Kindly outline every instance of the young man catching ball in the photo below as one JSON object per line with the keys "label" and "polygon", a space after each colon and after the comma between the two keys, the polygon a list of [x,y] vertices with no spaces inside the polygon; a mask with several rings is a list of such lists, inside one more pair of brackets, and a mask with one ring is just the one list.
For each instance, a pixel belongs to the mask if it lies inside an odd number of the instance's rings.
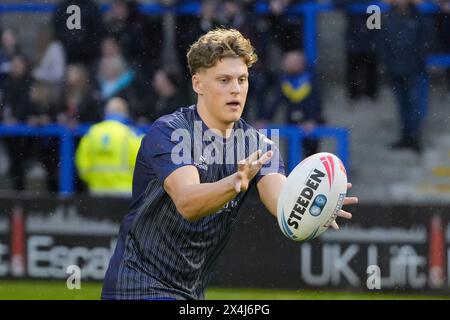
{"label": "young man catching ball", "polygon": [[[191,46],[187,55],[192,79],[192,86],[198,97],[196,105],[180,109],[155,121],[143,140],[137,157],[133,183],[133,197],[130,210],[122,222],[117,245],[105,277],[102,295],[103,299],[203,299],[205,290],[218,257],[229,239],[231,230],[236,223],[239,209],[251,185],[256,185],[261,201],[276,218],[278,196],[286,178],[283,164],[276,146],[241,118],[248,91],[249,68],[258,60],[250,41],[235,30],[217,29],[202,36]],[[356,203],[357,198],[347,198],[344,204]],[[340,216],[351,218],[349,213],[341,211]]]}

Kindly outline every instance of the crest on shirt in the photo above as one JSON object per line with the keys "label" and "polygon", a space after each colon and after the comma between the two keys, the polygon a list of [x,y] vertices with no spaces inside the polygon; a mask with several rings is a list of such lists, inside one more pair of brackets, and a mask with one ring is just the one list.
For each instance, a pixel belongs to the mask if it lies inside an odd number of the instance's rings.
{"label": "crest on shirt", "polygon": [[202,154],[201,156],[200,156],[198,161],[194,163],[196,167],[200,168],[198,169],[207,170],[208,168],[208,167],[206,159]]}

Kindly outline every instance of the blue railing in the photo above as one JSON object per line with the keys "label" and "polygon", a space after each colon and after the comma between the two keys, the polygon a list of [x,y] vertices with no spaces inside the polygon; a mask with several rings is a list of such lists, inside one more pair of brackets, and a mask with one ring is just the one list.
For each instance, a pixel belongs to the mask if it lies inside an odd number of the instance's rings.
{"label": "blue railing", "polygon": [[[0,137],[11,136],[40,137],[54,137],[58,138],[60,143],[59,154],[59,191],[62,196],[71,196],[74,192],[74,186],[75,168],[74,164],[75,138],[84,134],[89,130],[90,125],[81,125],[74,129],[59,125],[51,125],[40,127],[32,127],[22,124],[17,125],[0,125]],[[319,127],[308,135],[298,127],[294,126],[277,126],[273,125],[268,128],[274,128],[279,129],[280,137],[287,139],[288,145],[288,153],[287,166],[289,172],[298,164],[303,157],[302,152],[302,140],[308,136],[320,138],[334,138],[337,143],[335,152],[340,158],[347,169],[349,165],[349,152],[348,147],[349,133],[347,129],[341,128]]]}
{"label": "blue railing", "polygon": [[[0,136],[44,137],[54,137],[59,139],[60,143],[59,156],[60,162],[58,163],[59,169],[59,190],[61,195],[71,195],[74,190],[74,136],[73,132],[64,126],[56,125],[50,125],[42,127],[32,127],[22,124],[17,125],[0,125]],[[14,161],[14,158],[9,160]]]}
{"label": "blue railing", "polygon": [[315,138],[319,139],[328,138],[333,138],[336,142],[336,149],[334,153],[341,159],[345,167],[349,169],[349,130],[345,128],[335,127],[329,127],[323,126],[315,128],[312,132],[307,133],[298,126],[290,125],[281,126],[271,125],[267,129],[278,129],[280,137],[287,140],[288,148],[288,156],[286,160],[288,172],[292,171],[297,164],[304,158],[303,151],[303,139],[308,138]]}

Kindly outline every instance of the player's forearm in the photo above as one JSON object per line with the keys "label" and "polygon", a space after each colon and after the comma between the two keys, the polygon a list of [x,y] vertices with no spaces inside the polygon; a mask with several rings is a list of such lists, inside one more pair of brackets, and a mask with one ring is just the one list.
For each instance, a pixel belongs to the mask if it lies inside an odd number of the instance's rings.
{"label": "player's forearm", "polygon": [[272,193],[274,194],[270,194],[262,200],[263,203],[267,210],[276,218],[277,216],[277,206],[279,195],[279,193]]}
{"label": "player's forearm", "polygon": [[281,174],[273,174],[265,176],[261,179],[257,186],[259,194],[260,194],[260,198],[262,202],[270,213],[275,217],[277,217],[277,206],[279,197],[283,186],[286,180],[285,176]]}
{"label": "player's forearm", "polygon": [[229,201],[233,199],[237,194],[234,188],[234,175],[232,175],[213,183],[204,183],[191,185],[185,188],[181,197],[181,200],[176,204],[178,211],[182,214],[184,218],[190,221],[193,221],[218,211]]}

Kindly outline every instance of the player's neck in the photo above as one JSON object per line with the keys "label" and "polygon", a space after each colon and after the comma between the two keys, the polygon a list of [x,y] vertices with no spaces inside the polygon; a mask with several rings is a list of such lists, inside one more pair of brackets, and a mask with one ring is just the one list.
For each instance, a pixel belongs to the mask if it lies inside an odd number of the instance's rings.
{"label": "player's neck", "polygon": [[204,104],[198,102],[197,105],[197,111],[201,119],[206,125],[207,127],[215,133],[223,137],[228,138],[231,134],[231,129],[233,129],[234,125],[234,123],[223,123],[214,118],[208,111],[208,110]]}

